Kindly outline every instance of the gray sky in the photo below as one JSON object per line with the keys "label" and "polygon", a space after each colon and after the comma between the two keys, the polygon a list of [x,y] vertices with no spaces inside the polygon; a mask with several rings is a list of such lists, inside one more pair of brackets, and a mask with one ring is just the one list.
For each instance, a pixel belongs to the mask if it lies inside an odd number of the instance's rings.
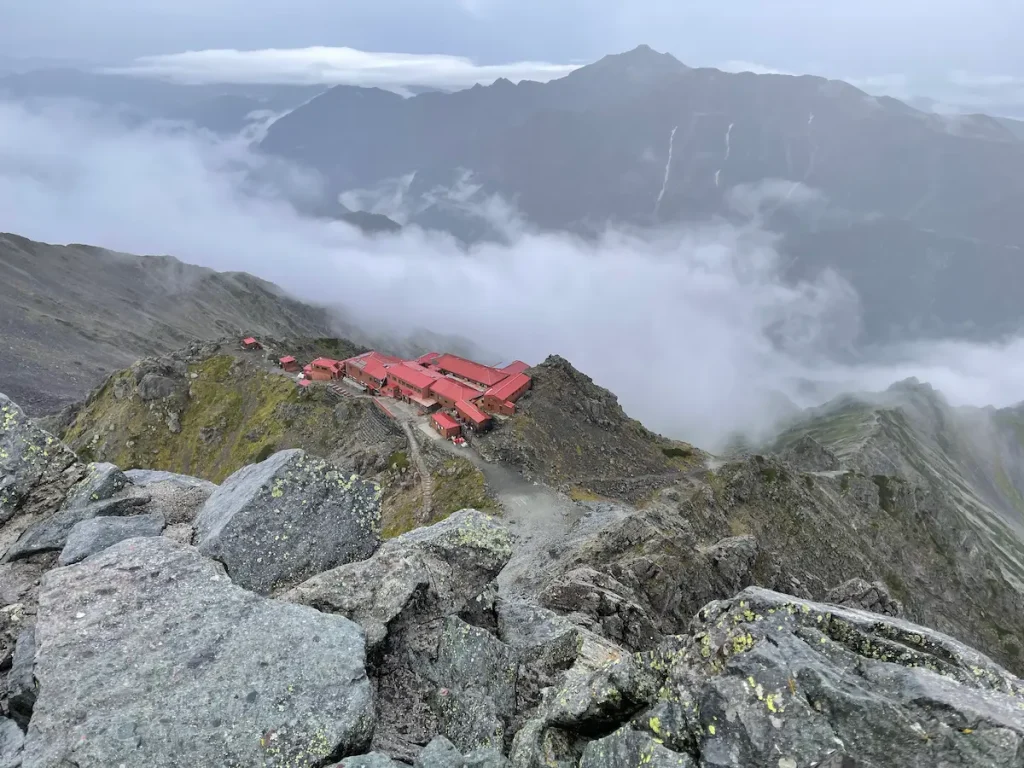
{"label": "gray sky", "polygon": [[352,0],[62,0],[0,0],[0,50],[11,56],[65,57],[107,61],[209,48],[300,48],[310,46],[345,46],[364,50],[448,54],[468,57],[485,64],[529,59],[553,62],[587,61],[643,43],[672,53],[690,65],[716,65],[739,59],[786,71],[818,73],[849,78],[910,73],[917,77],[963,71],[987,75],[1024,76],[1024,51],[1015,40],[1024,28],[1024,5],[1017,0],[774,0],[689,0]]}

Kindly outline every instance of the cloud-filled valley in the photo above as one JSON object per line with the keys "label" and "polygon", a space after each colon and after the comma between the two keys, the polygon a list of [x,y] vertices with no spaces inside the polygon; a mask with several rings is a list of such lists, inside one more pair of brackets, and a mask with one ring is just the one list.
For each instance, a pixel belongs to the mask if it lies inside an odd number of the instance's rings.
{"label": "cloud-filled valley", "polygon": [[[752,221],[745,227],[720,223],[665,230],[648,237],[611,230],[593,242],[518,227],[510,244],[481,244],[466,250],[448,236],[407,228],[397,235],[368,238],[346,224],[303,218],[288,201],[317,189],[317,174],[258,156],[242,141],[223,141],[200,133],[125,126],[79,107],[54,105],[43,109],[0,103],[0,229],[44,241],[87,243],[129,252],[166,254],[221,270],[244,270],[273,281],[304,300],[343,305],[365,328],[396,331],[425,329],[470,338],[493,359],[519,357],[533,363],[558,353],[618,395],[627,411],[656,430],[715,449],[733,432],[767,430],[789,400],[805,407],[846,391],[877,390],[910,375],[932,383],[955,404],[1007,406],[1024,398],[1024,339],[984,345],[953,341],[910,343],[868,351],[855,349],[860,311],[855,291],[836,274],[828,272],[793,286],[782,281],[775,237]],[[510,211],[496,200],[485,214]]]}

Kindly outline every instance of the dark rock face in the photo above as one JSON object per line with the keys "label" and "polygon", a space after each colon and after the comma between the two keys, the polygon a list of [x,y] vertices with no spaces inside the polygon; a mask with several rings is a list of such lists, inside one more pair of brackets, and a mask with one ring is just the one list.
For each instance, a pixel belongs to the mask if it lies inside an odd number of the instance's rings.
{"label": "dark rock face", "polygon": [[516,683],[518,675],[518,661],[513,649],[488,632],[451,617],[445,621],[438,647],[437,657],[432,676],[441,687],[438,694],[439,721],[442,732],[464,753],[479,748],[504,748],[506,729],[512,721],[516,705]]}
{"label": "dark rock face", "polygon": [[67,542],[58,559],[58,565],[64,566],[76,563],[119,542],[130,538],[159,536],[166,525],[165,517],[159,513],[126,517],[99,517],[77,523],[68,535]]}
{"label": "dark rock face", "polygon": [[[450,651],[461,636],[445,635],[446,622],[466,610],[505,565],[512,552],[511,538],[505,527],[477,510],[464,510],[431,527],[417,529],[385,543],[369,560],[342,566],[314,577],[283,595],[283,599],[304,603],[320,610],[345,615],[364,625],[371,656],[379,712],[374,748],[409,763],[437,733],[446,733],[459,747],[477,746],[478,739],[493,734],[505,721],[481,702],[477,693],[499,683],[491,678],[500,676],[497,668],[473,666],[473,680],[459,678],[459,665],[473,662]],[[489,658],[509,660],[492,644],[502,645],[496,638],[478,635],[483,630],[460,623],[480,647],[495,651]],[[515,682],[504,678],[501,714],[508,716],[508,687]],[[480,713],[492,718],[481,724],[475,720]]]}
{"label": "dark rock face", "polygon": [[[4,395],[0,393],[0,552],[6,549],[22,530],[41,516],[60,506],[69,491],[82,476],[83,470],[75,455],[55,438],[38,427],[25,415],[21,408]],[[12,522],[16,515],[21,523]]]}
{"label": "dark rock face", "polygon": [[24,533],[8,551],[7,560],[13,560],[44,552],[62,550],[66,544],[70,533],[78,523],[98,517],[130,515],[136,513],[150,501],[150,496],[127,496],[121,498],[95,502],[84,506],[63,510],[37,524]]}
{"label": "dark rock face", "polygon": [[283,599],[308,605],[325,612],[341,614],[361,624],[366,632],[368,648],[375,648],[385,641],[390,627],[396,624],[434,621],[462,612],[498,573],[509,559],[512,550],[510,534],[501,524],[477,510],[464,510],[433,526],[414,530],[384,544],[370,559],[340,567],[314,577],[282,595]]}
{"label": "dark rock face", "polygon": [[7,682],[7,707],[10,715],[23,729],[27,729],[37,698],[33,669],[36,649],[34,628],[30,627],[21,632],[18,638]]}
{"label": "dark rock face", "polygon": [[364,666],[362,632],[345,618],[322,615],[307,608],[271,601],[231,584],[220,566],[202,557],[197,550],[160,538],[126,540],[78,565],[52,570],[44,579],[40,595],[35,672],[40,691],[25,744],[24,768],[56,767],[72,761],[83,768],[117,765],[305,765],[366,749],[373,729],[373,704]]}
{"label": "dark rock face", "polygon": [[232,475],[210,497],[196,518],[197,545],[203,553],[224,563],[235,584],[265,595],[343,564],[369,558],[380,544],[380,489],[376,484],[348,475],[322,459],[314,458],[299,450],[281,451],[262,463],[245,467]]}
{"label": "dark rock face", "polygon": [[899,601],[892,598],[887,587],[881,582],[869,583],[862,579],[852,579],[829,591],[825,601],[847,607],[857,608],[871,612],[897,617],[903,617],[903,606]]}

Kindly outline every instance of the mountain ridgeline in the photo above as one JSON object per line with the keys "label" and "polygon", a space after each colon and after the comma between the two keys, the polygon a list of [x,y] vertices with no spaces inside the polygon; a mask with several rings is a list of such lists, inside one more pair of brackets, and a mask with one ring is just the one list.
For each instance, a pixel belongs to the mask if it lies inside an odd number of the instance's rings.
{"label": "mountain ridgeline", "polygon": [[[1024,228],[1015,212],[1024,202],[1024,192],[1016,181],[1024,172],[1024,138],[1011,122],[980,116],[942,116],[919,111],[891,98],[871,96],[846,83],[812,76],[757,75],[687,67],[672,57],[644,47],[608,57],[549,83],[499,81],[455,93],[429,92],[406,98],[371,87],[335,86],[274,123],[260,147],[265,151],[315,168],[327,178],[332,196],[348,192],[368,210],[419,226],[448,230],[468,242],[491,236],[467,208],[495,194],[513,202],[529,223],[541,229],[597,236],[609,226],[655,227],[723,219],[746,222],[752,214],[783,236],[779,245],[794,280],[831,267],[848,277],[864,301],[865,337],[872,340],[946,334],[986,337],[1020,328],[1022,314],[1012,286],[1023,277]],[[816,191],[812,200],[800,192],[800,184]]]}

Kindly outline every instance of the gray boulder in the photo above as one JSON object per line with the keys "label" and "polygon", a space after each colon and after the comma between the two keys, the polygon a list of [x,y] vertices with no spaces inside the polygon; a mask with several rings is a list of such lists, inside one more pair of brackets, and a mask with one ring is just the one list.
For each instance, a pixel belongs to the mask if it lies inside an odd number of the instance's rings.
{"label": "gray boulder", "polygon": [[125,472],[126,477],[135,485],[139,487],[147,487],[155,484],[168,483],[183,488],[200,488],[205,489],[212,493],[217,487],[214,483],[199,478],[158,470],[131,469]]}
{"label": "gray boulder", "polygon": [[129,538],[159,536],[165,527],[166,522],[164,516],[158,512],[149,514],[127,517],[97,517],[77,523],[68,535],[67,542],[58,559],[58,565],[64,566],[76,563],[119,542]]}
{"label": "gray boulder", "polygon": [[463,768],[511,768],[511,763],[498,751],[494,749],[485,748],[483,749],[475,750],[464,757]]}
{"label": "gray boulder", "polygon": [[899,600],[893,599],[885,584],[879,581],[869,583],[863,579],[856,578],[847,581],[829,591],[826,597],[826,602],[849,607],[858,608],[872,612],[897,617],[903,617],[903,607]]}
{"label": "gray boulder", "polygon": [[67,510],[82,508],[96,502],[110,499],[131,483],[125,475],[117,466],[109,463],[89,463],[86,468],[85,477],[70,491],[61,508]]}
{"label": "gray boulder", "polygon": [[370,557],[380,544],[380,488],[376,484],[342,472],[329,463],[298,450],[281,451],[260,464],[247,466],[230,476],[210,497],[196,517],[197,545],[201,551],[223,563],[236,584],[265,595],[338,566]]}
{"label": "gray boulder", "polygon": [[282,595],[282,599],[309,605],[322,611],[344,615],[361,624],[366,632],[368,648],[377,648],[387,636],[388,628],[402,617],[421,623],[460,613],[504,567],[512,553],[510,534],[502,524],[477,510],[463,510],[432,526],[417,529],[384,543],[371,559],[339,567],[314,577]]}
{"label": "gray boulder", "polygon": [[662,745],[654,736],[627,728],[623,728],[606,737],[591,742],[586,746],[579,768],[695,768],[696,764],[689,755],[671,751]]}
{"label": "gray boulder", "polygon": [[445,736],[438,736],[430,741],[417,757],[414,763],[414,768],[463,768],[463,757],[457,748]]}
{"label": "gray boulder", "polygon": [[150,496],[127,496],[121,498],[95,502],[82,507],[63,510],[45,519],[28,529],[9,549],[6,556],[7,561],[15,560],[43,552],[58,551],[63,549],[73,528],[80,522],[98,517],[111,517],[131,515],[139,512],[139,508],[149,504]]}
{"label": "gray boulder", "polygon": [[14,721],[0,716],[0,768],[21,768],[22,764],[21,758],[24,741],[24,736],[22,731]]}
{"label": "gray boulder", "polygon": [[125,764],[158,768],[185,765],[303,766],[326,763],[330,756],[365,751],[373,730],[373,703],[365,670],[362,633],[354,623],[302,607],[268,600],[232,584],[221,567],[192,548],[157,537],[125,540],[79,564],[47,572],[40,590],[35,673],[39,685],[38,698],[25,743],[24,768],[47,768],[72,764],[85,768]]}
{"label": "gray boulder", "polygon": [[[4,551],[25,528],[41,516],[57,510],[68,492],[81,478],[84,471],[73,452],[54,437],[34,424],[17,405],[0,393],[0,554]],[[16,515],[24,521],[18,526],[12,521]]]}
{"label": "gray boulder", "polygon": [[351,757],[345,759],[330,768],[402,768],[402,765],[394,761],[386,755],[376,752],[367,754]]}

